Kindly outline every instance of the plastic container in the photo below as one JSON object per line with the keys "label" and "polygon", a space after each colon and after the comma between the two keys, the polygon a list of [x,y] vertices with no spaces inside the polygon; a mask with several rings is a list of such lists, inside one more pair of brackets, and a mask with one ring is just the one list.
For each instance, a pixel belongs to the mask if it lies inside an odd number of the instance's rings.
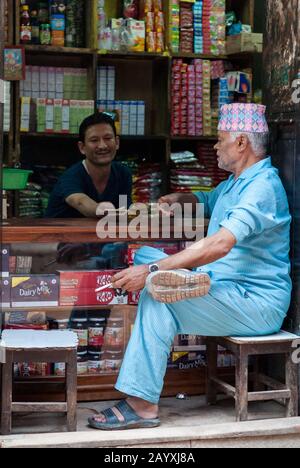
{"label": "plastic container", "polygon": [[16,169],[4,168],[3,171],[3,184],[2,189],[5,190],[24,190],[26,187],[28,180],[29,175],[33,173],[33,171],[24,170]]}

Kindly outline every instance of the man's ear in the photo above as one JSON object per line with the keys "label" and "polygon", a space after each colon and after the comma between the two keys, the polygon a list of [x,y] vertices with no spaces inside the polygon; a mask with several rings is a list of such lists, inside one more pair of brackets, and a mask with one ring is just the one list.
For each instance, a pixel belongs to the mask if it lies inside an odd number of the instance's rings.
{"label": "man's ear", "polygon": [[120,146],[120,137],[118,136],[116,136],[116,149],[119,150]]}
{"label": "man's ear", "polygon": [[79,141],[78,144],[79,152],[80,150],[81,154],[85,155],[85,146],[83,142]]}
{"label": "man's ear", "polygon": [[238,148],[240,151],[244,151],[247,147],[249,143],[249,139],[248,139],[247,135],[242,134],[238,139]]}

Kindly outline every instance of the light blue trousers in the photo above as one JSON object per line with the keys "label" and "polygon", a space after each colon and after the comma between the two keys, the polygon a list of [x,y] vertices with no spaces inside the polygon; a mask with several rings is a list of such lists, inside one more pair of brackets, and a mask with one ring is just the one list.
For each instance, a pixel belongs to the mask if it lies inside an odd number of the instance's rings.
{"label": "light blue trousers", "polygon": [[[172,304],[165,304],[155,301],[145,289],[142,293],[138,308],[136,322],[124,358],[117,383],[116,389],[128,395],[138,397],[154,404],[158,403],[162,391],[164,378],[166,371],[168,358],[175,336],[179,334],[185,334],[205,336],[255,336],[272,334],[280,330],[284,318],[269,308],[260,307],[259,302],[250,296],[238,285],[232,282],[212,282],[211,289],[207,296],[192,299]],[[148,247],[142,247],[135,257],[135,265],[152,263],[166,257],[161,251]]]}

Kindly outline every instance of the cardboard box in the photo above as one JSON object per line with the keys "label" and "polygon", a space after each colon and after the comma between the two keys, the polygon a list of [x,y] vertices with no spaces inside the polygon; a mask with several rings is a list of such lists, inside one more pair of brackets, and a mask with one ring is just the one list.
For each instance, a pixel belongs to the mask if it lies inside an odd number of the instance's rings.
{"label": "cardboard box", "polygon": [[228,55],[243,52],[262,52],[263,46],[263,34],[259,33],[243,33],[227,37],[226,46],[226,52]]}
{"label": "cardboard box", "polygon": [[65,290],[90,289],[96,289],[103,286],[108,285],[112,282],[112,277],[118,272],[115,270],[106,270],[104,271],[59,271],[60,277],[60,291]]}
{"label": "cardboard box", "polygon": [[4,279],[0,279],[0,287],[1,291],[0,298],[1,296],[0,302],[0,306],[9,308],[10,307],[11,293],[10,279],[8,278],[2,278]]}
{"label": "cardboard box", "polygon": [[35,307],[48,306],[53,307],[58,306],[59,288],[59,281],[57,276],[53,275],[30,275],[26,276],[11,276],[11,303],[12,307]]}
{"label": "cardboard box", "polygon": [[93,306],[124,305],[128,305],[128,297],[127,293],[120,290],[115,290],[112,288],[108,288],[98,293],[96,293],[94,288],[80,288],[76,289],[62,289],[60,292],[60,306]]}

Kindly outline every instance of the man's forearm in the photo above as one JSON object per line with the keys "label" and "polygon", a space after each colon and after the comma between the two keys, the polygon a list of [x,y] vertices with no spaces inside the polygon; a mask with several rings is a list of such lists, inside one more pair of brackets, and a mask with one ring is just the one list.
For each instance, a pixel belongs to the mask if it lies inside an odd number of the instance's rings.
{"label": "man's forearm", "polygon": [[221,258],[225,257],[236,243],[236,241],[233,235],[227,231],[223,237],[224,231],[223,229],[213,236],[204,239],[195,243],[190,247],[179,253],[157,262],[161,270],[169,270],[185,268],[186,269],[191,269],[212,263]]}

